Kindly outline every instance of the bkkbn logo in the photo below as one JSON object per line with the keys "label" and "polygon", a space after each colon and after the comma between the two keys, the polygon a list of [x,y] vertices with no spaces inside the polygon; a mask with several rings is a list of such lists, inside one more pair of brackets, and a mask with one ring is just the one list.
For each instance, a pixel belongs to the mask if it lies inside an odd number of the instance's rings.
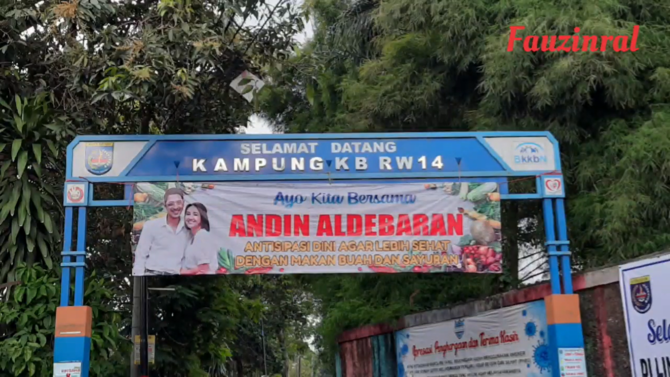
{"label": "bkkbn logo", "polygon": [[525,142],[518,145],[515,149],[514,159],[514,163],[518,165],[535,164],[542,164],[547,163],[547,158],[543,147],[536,143],[529,142]]}

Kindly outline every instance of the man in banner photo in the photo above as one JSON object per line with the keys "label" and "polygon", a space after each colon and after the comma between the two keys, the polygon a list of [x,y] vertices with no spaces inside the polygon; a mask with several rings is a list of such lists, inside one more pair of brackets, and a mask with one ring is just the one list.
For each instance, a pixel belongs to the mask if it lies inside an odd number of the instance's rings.
{"label": "man in banner photo", "polygon": [[[501,273],[502,263],[499,185],[494,182],[473,183],[461,182],[426,183],[422,182],[372,182],[350,183],[302,182],[298,183],[276,182],[233,182],[227,183],[139,183],[135,185],[133,240],[137,245],[134,275],[173,274],[197,275],[212,274],[381,273],[442,273],[446,272]],[[178,188],[184,191],[184,196],[168,195]]]}
{"label": "man in banner photo", "polygon": [[[182,216],[184,208],[184,192],[178,188],[170,188],[163,193],[162,204],[166,210],[149,220],[141,223],[141,228],[133,230],[141,230],[135,251],[133,275],[137,276],[152,275],[175,275],[181,273],[186,248],[192,240],[191,231],[185,226]],[[136,199],[144,196],[135,194]]]}

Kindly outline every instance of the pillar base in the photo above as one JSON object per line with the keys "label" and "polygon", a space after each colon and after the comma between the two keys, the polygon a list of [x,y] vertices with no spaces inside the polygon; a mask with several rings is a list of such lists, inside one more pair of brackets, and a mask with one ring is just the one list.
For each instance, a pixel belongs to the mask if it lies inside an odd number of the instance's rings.
{"label": "pillar base", "polygon": [[579,307],[579,296],[575,294],[554,294],[549,296],[545,297],[550,353],[549,357],[551,361],[553,377],[574,376],[587,377],[586,364],[584,353],[584,343],[583,332]]}
{"label": "pillar base", "polygon": [[54,364],[65,363],[69,365],[79,365],[81,372],[81,377],[89,377],[92,319],[92,311],[90,307],[84,306],[69,306],[67,307],[58,307],[56,313],[55,339],[54,350]]}

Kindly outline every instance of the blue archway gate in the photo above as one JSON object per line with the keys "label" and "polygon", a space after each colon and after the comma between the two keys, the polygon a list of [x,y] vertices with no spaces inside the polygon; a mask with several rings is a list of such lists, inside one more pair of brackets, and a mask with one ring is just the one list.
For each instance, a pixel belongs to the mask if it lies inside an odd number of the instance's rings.
{"label": "blue archway gate", "polygon": [[[56,317],[56,336],[54,362],[58,368],[81,368],[81,376],[88,376],[92,317],[91,308],[84,305],[84,287],[86,255],[86,214],[89,207],[126,207],[133,203],[133,185],[142,182],[187,182],[302,181],[340,183],[345,182],[411,180],[424,182],[485,180],[498,182],[525,177],[536,180],[536,193],[508,194],[503,184],[500,191],[503,200],[542,200],[543,206],[552,295],[545,298],[553,376],[560,377],[559,350],[584,348],[578,297],[573,294],[564,200],[565,196],[558,143],[549,132],[483,132],[477,133],[322,134],[258,135],[79,136],[69,146],[67,152],[67,180],[64,187],[65,223],[61,301]],[[104,183],[125,184],[125,198],[118,200],[96,200],[93,195],[94,185]],[[305,159],[306,163],[275,169],[269,161],[278,156]],[[73,250],[73,227],[77,225],[77,248]],[[74,295],[71,301],[70,287],[72,272],[74,272]],[[218,161],[222,159],[228,162],[224,170]],[[365,148],[366,143],[376,145],[373,149]],[[78,221],[74,225],[75,210]],[[348,164],[341,163],[346,156]],[[402,162],[412,159],[412,164]],[[235,159],[244,163],[234,164]]]}

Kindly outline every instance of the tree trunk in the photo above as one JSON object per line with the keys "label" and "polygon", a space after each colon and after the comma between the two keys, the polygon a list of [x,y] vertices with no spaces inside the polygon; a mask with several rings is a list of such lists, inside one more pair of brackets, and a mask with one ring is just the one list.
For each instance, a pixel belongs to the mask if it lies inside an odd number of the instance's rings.
{"label": "tree trunk", "polygon": [[507,225],[503,228],[508,230],[504,232],[503,247],[504,266],[510,277],[510,285],[513,287],[517,287],[519,283],[519,248],[518,241],[519,219],[519,212],[518,201],[510,200],[505,203],[505,210],[502,214],[502,223]]}
{"label": "tree trunk", "polygon": [[281,374],[285,377],[289,377],[290,357],[289,358],[288,347],[288,343],[287,339],[285,335],[284,329],[281,329],[279,335],[281,344],[283,345],[283,353],[284,361],[283,374]]}
{"label": "tree trunk", "polygon": [[235,358],[237,376],[242,377],[245,375],[244,372],[244,366],[241,358]]}

